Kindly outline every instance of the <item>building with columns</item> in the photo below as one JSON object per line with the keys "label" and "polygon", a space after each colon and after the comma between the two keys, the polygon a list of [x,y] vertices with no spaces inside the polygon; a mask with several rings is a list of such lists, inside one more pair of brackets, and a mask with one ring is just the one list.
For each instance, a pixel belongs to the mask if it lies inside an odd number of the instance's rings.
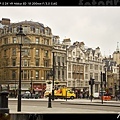
{"label": "building with columns", "polygon": [[69,88],[73,88],[78,90],[82,92],[87,91],[89,91],[89,95],[90,93],[90,88],[89,83],[90,77],[94,79],[95,79],[95,83],[93,87],[93,93],[95,92],[99,92],[100,88],[101,76],[100,77],[101,72],[104,72],[103,64],[102,60],[103,58],[99,47],[98,47],[94,49],[85,47],[85,46],[84,42],[79,42],[77,41],[72,44],[74,45],[70,45],[67,51],[67,85]]}
{"label": "building with columns", "polygon": [[23,33],[25,33],[25,35],[22,41],[22,53],[21,57],[22,57],[21,63],[22,71],[21,76],[22,80],[21,85],[22,91],[25,91],[31,89],[31,85],[32,85],[32,89],[37,92],[44,91],[46,87],[46,75],[50,70],[52,67],[52,44],[53,46],[52,37],[53,39],[52,30],[48,26],[44,26],[43,24],[38,22],[28,21],[27,20],[16,23],[12,23],[11,24],[10,19],[3,18],[0,22],[0,78],[1,90],[6,89],[12,92],[16,91],[18,89],[19,73],[20,55],[20,51],[19,46],[20,48],[19,42],[19,38],[17,38],[16,34],[17,32],[18,34],[20,25],[21,25],[23,29]]}
{"label": "building with columns", "polygon": [[[54,58],[54,62],[55,74],[54,72],[55,76],[55,84],[56,87],[67,86],[66,71],[67,71],[66,68],[66,49],[62,43],[60,43],[60,39],[59,36],[53,36],[53,46]],[[57,81],[58,83],[57,85],[56,83]]]}

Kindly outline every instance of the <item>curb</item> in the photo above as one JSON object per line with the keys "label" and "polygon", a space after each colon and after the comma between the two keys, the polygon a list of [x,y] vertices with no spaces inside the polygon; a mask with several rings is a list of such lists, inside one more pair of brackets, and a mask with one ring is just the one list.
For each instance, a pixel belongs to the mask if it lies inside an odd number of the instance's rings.
{"label": "curb", "polygon": [[116,107],[120,107],[120,105],[113,104],[109,104],[103,103],[104,104],[100,103],[102,104],[98,103],[100,104],[96,103],[69,103],[61,102],[61,104],[65,104],[68,105],[66,104],[71,105],[86,105],[99,106],[103,106]]}
{"label": "curb", "polygon": [[[38,102],[48,102],[47,98],[46,100],[36,99],[21,99],[21,101],[25,101]],[[61,101],[60,100],[56,101],[57,100],[51,100],[51,102],[52,102],[66,102],[61,100]],[[17,101],[17,99],[8,99],[8,101]]]}

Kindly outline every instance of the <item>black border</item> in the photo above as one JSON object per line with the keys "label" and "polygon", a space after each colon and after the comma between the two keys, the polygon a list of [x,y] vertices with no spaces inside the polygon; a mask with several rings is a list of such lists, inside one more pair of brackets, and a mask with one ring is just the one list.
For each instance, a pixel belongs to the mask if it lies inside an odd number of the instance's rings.
{"label": "black border", "polygon": [[66,0],[44,0],[38,1],[40,0],[36,1],[37,0],[33,1],[24,1],[26,0],[20,1],[7,1],[1,0],[0,2],[0,6],[32,6],[30,7],[35,6],[44,6],[46,7],[51,6],[58,7],[56,6],[68,7],[72,6],[74,7],[83,6],[87,7],[92,6],[96,6],[94,7],[99,6],[104,6],[102,7],[107,6],[109,7],[114,6],[120,6],[120,0],[72,0],[66,1],[68,0],[64,1]]}
{"label": "black border", "polygon": [[[53,114],[55,113],[49,114],[45,114],[31,113],[27,114],[29,113],[25,114],[27,113],[17,113],[13,114],[15,113],[10,114],[12,113],[7,114],[11,116],[6,118],[10,118],[11,120],[12,116],[13,115],[17,116],[15,118],[17,117],[18,120],[21,119],[18,117],[21,117],[21,114],[24,118],[24,120],[33,120],[34,117],[34,120],[70,120],[68,119],[73,120],[83,120],[81,119],[86,120],[96,120],[94,119],[99,120],[108,120],[106,119],[111,120],[120,120],[120,114],[114,113],[107,114],[106,112],[106,114],[102,113],[97,114],[93,113],[89,114],[91,113],[87,113],[71,114],[66,114],[68,113],[62,114]],[[0,113],[0,120],[4,118],[3,117],[2,118]],[[2,116],[5,116],[5,114],[2,114]],[[37,119],[37,117],[40,118],[42,119]],[[28,118],[30,119],[27,119]]]}

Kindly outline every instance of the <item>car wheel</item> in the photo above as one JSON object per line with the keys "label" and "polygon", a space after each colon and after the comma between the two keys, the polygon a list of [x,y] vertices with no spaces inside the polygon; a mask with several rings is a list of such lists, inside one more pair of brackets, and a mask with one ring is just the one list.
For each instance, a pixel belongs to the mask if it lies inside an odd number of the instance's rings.
{"label": "car wheel", "polygon": [[74,98],[74,96],[72,96],[69,98],[73,100]]}

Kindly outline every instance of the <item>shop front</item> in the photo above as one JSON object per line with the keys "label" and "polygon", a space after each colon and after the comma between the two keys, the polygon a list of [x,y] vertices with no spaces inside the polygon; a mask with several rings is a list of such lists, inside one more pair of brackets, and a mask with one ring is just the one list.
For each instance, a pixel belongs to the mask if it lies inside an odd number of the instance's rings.
{"label": "shop front", "polygon": [[2,84],[0,87],[1,91],[9,91],[9,84]]}
{"label": "shop front", "polygon": [[16,84],[9,84],[9,97],[17,97],[18,85],[19,84],[14,85]]}
{"label": "shop front", "polygon": [[43,97],[44,95],[45,90],[46,88],[46,84],[44,83],[34,83],[33,86],[33,90],[35,94],[39,94],[40,97]]}

